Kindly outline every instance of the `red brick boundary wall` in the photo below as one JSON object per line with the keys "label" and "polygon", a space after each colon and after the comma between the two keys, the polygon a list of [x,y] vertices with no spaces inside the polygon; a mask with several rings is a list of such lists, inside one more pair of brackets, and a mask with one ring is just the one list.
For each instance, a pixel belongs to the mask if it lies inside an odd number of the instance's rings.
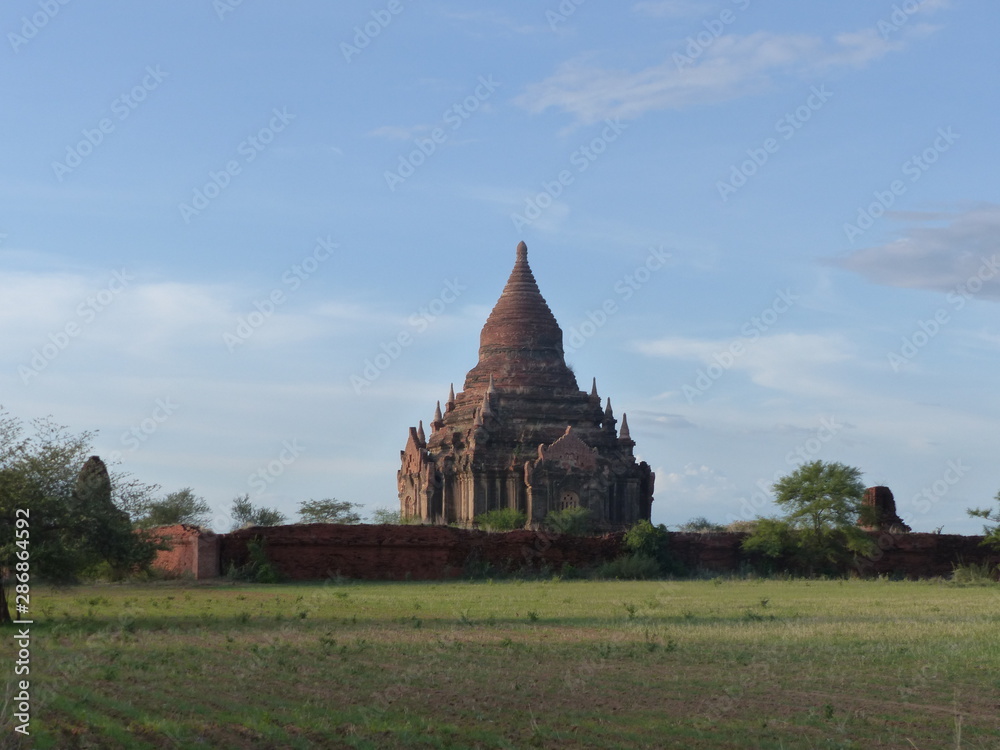
{"label": "red brick boundary wall", "polygon": [[261,542],[269,560],[284,578],[295,580],[322,579],[338,575],[364,579],[436,579],[460,576],[467,567],[500,572],[527,569],[539,570],[546,566],[554,572],[561,570],[564,564],[583,567],[616,557],[621,549],[621,533],[599,537],[578,537],[530,531],[515,531],[502,534],[432,525],[368,525],[304,524],[287,526],[248,528],[223,536],[221,547],[221,568],[224,573],[231,564],[242,565],[248,561],[247,543],[255,539]]}
{"label": "red brick boundary wall", "polygon": [[[173,549],[159,553],[154,566],[175,574],[188,574],[200,580],[224,574],[232,565],[241,566],[249,562],[248,543],[257,539],[262,545],[266,556],[283,578],[290,580],[320,580],[340,575],[355,579],[422,580],[456,577],[469,570],[500,573],[526,570],[559,572],[567,564],[579,569],[613,559],[623,552],[621,532],[597,537],[578,537],[523,530],[504,533],[490,533],[442,526],[303,524],[272,527],[255,527],[219,535],[190,526],[161,527],[156,533],[172,543]],[[917,533],[871,533],[879,548],[868,558],[857,561],[856,572],[862,576],[887,575],[909,578],[949,576],[956,564],[1000,563],[1000,554],[980,544],[982,537]],[[671,533],[671,554],[690,571],[737,572],[753,561],[739,548],[746,535],[733,533]]]}
{"label": "red brick boundary wall", "polygon": [[219,560],[219,542],[221,536],[192,525],[179,524],[173,526],[159,527],[154,530],[153,534],[170,545],[170,549],[159,551],[153,565],[156,568],[173,575],[189,575],[197,579],[218,577],[220,573]]}

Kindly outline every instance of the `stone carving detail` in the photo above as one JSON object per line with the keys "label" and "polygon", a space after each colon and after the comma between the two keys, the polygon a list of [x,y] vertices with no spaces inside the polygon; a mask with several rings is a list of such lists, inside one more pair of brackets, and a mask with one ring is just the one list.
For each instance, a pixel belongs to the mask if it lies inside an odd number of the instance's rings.
{"label": "stone carving detail", "polygon": [[589,472],[594,471],[597,467],[597,453],[595,449],[587,445],[572,432],[572,427],[567,427],[564,435],[546,448],[543,444],[539,446],[539,459],[552,461],[567,469],[577,469]]}

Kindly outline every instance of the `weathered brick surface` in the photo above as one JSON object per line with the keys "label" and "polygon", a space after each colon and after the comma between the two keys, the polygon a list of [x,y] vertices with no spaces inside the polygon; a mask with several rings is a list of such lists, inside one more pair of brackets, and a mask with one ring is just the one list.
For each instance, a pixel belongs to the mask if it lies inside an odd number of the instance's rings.
{"label": "weathered brick surface", "polygon": [[181,524],[171,526],[159,527],[154,530],[155,535],[168,542],[172,548],[158,552],[154,567],[175,575],[189,574],[198,579],[218,577],[220,573],[219,562],[219,536],[210,531],[205,531],[196,526]]}
{"label": "weathered brick surface", "polygon": [[538,569],[545,566],[557,571],[565,564],[581,567],[615,557],[620,549],[620,534],[601,537],[554,536],[544,532],[522,531],[499,534],[450,527],[423,525],[367,525],[305,524],[277,527],[253,527],[222,536],[221,555],[223,572],[232,564],[240,566],[248,561],[247,542],[260,539],[268,557],[284,577],[293,580],[324,579],[338,574],[359,579],[438,579],[460,575],[467,566],[480,566],[486,562],[495,570]]}
{"label": "weathered brick surface", "polygon": [[[486,563],[492,571],[547,570],[558,572],[566,564],[583,569],[614,558],[623,552],[621,532],[595,537],[577,537],[525,530],[502,534],[432,525],[364,525],[306,524],[274,527],[256,527],[218,536],[191,526],[162,527],[157,533],[172,540],[173,549],[160,553],[155,566],[177,573],[188,571],[202,579],[248,562],[248,541],[262,540],[267,557],[287,580],[320,580],[339,574],[353,579],[413,580],[442,579],[461,575],[464,570],[483,570]],[[857,561],[857,572],[863,575],[889,575],[912,578],[948,576],[956,563],[1000,563],[1000,554],[980,544],[982,537],[915,533],[906,534],[872,533],[880,548],[870,558]],[[739,548],[746,534],[726,533],[672,533],[670,540],[672,555],[690,571],[703,570],[725,573],[737,571],[751,559]]]}

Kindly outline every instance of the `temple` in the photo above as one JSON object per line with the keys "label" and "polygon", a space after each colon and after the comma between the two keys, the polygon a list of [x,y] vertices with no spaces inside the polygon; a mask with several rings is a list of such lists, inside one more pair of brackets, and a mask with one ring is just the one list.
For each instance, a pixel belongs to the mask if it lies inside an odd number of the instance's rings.
{"label": "temple", "polygon": [[550,511],[579,507],[590,509],[596,529],[619,529],[650,516],[654,479],[648,463],[637,461],[624,412],[619,430],[609,398],[602,408],[595,380],[589,393],[581,390],[564,357],[562,331],[537,286],[527,260],[527,245],[519,243],[513,270],[481,333],[478,363],[467,373],[462,391],[456,395],[452,386],[443,409],[438,401],[427,436],[422,423],[410,429],[397,478],[402,517],[432,523],[471,525],[476,517],[489,510],[511,508],[525,512],[530,527],[538,527]]}

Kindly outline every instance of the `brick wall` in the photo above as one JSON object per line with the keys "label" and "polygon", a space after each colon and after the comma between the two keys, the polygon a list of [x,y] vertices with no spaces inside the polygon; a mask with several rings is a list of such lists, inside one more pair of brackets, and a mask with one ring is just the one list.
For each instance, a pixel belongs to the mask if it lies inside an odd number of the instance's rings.
{"label": "brick wall", "polygon": [[153,530],[154,534],[169,544],[170,549],[158,551],[153,567],[174,575],[190,575],[197,579],[218,577],[220,573],[219,562],[219,541],[221,537],[210,531],[203,530],[196,526],[180,524],[171,526],[159,527]]}
{"label": "brick wall", "polygon": [[[499,534],[441,526],[304,524],[273,527],[256,527],[218,535],[189,526],[162,527],[157,532],[172,542],[173,549],[160,553],[154,566],[177,573],[189,572],[198,579],[211,577],[248,561],[248,541],[260,540],[267,556],[285,580],[316,580],[338,575],[359,579],[422,580],[460,576],[465,568],[511,571],[525,569],[559,571],[566,564],[582,569],[616,557],[623,551],[621,532],[598,537],[573,537],[525,530]],[[898,535],[871,533],[880,547],[870,558],[858,561],[857,571],[863,575],[891,575],[913,578],[948,576],[956,563],[1000,563],[1000,554],[980,545],[982,537],[915,533]],[[736,571],[752,560],[739,548],[746,534],[671,533],[671,553],[688,569],[724,573]]]}

